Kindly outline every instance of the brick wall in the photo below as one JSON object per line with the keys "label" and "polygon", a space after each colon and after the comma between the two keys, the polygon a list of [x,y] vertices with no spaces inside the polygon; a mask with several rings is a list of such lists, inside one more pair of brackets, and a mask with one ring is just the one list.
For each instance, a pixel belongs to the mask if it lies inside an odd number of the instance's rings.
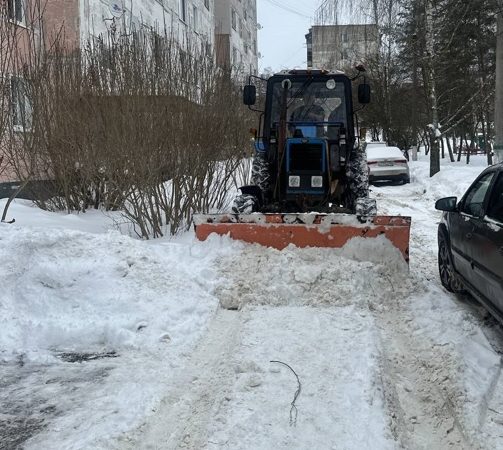
{"label": "brick wall", "polygon": [[53,42],[56,35],[62,32],[65,44],[69,48],[78,48],[80,43],[79,35],[80,33],[79,6],[79,0],[47,0],[43,17],[43,31],[47,44]]}

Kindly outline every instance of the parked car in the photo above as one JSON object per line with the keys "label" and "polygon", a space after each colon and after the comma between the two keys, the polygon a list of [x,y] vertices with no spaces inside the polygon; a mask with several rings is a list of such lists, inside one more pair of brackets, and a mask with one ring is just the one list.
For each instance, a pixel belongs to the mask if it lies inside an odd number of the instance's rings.
{"label": "parked car", "polygon": [[444,212],[438,230],[438,262],[440,278],[443,286],[451,292],[466,290],[487,307],[498,319],[503,320],[503,162],[485,169],[467,191],[458,203],[457,197],[446,197],[437,201],[435,208]]}
{"label": "parked car", "polygon": [[410,183],[410,173],[407,160],[403,153],[398,147],[384,146],[379,145],[377,146],[367,145],[367,162],[369,170],[369,180],[370,182],[382,180],[395,181],[400,181],[404,183]]}

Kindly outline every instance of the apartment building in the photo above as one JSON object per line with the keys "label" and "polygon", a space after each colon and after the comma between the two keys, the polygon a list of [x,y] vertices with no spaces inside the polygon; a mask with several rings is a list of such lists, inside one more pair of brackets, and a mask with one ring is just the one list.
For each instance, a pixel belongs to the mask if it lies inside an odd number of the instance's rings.
{"label": "apartment building", "polygon": [[231,68],[237,76],[244,77],[250,74],[257,74],[258,70],[257,27],[257,15],[256,0],[215,0],[215,46],[218,64],[223,67]]}
{"label": "apartment building", "polygon": [[[97,36],[122,27],[139,30],[143,27],[157,28],[161,32],[166,31],[181,43],[187,39],[198,40],[214,48],[220,66],[232,69],[236,74],[247,75],[251,73],[256,74],[258,70],[257,25],[257,15],[256,0],[48,0],[44,17],[46,34],[57,33],[63,23],[65,27],[65,39],[76,46],[83,46],[90,37]],[[31,0],[8,0],[14,2],[25,2]]]}
{"label": "apartment building", "polygon": [[365,24],[361,25],[319,25],[311,27],[308,34],[306,34],[307,54],[307,63],[308,67],[334,70],[343,70],[356,64],[363,62],[371,56],[376,54],[378,50],[378,30],[376,25],[372,24]]}
{"label": "apartment building", "polygon": [[[160,33],[166,32],[182,41],[189,36],[203,41],[213,45],[214,33],[214,0],[46,0],[44,18],[45,34],[58,33],[63,24],[67,42],[79,46],[85,45],[90,37],[101,35],[113,30],[119,30],[123,28],[129,30],[133,28],[139,30],[143,27],[158,29]],[[17,2],[30,0],[11,0]]]}
{"label": "apartment building", "polygon": [[[23,43],[24,34],[29,35],[28,30],[34,31],[37,36],[37,45],[50,45],[56,35],[64,40],[68,48],[83,48],[91,38],[106,34],[112,31],[152,29],[175,38],[182,44],[188,40],[192,43],[198,42],[214,50],[219,64],[234,71],[238,75],[256,74],[258,69],[256,0],[0,0],[0,24],[6,29],[14,27],[18,30],[18,53],[33,43]],[[32,107],[22,89],[23,79],[18,75],[21,70],[10,66],[9,58],[3,58],[1,53],[5,48],[3,41],[0,50],[0,71],[2,92],[8,92],[0,106],[9,111],[14,131],[22,133]],[[2,169],[2,156],[0,153],[0,198],[8,196],[16,184],[11,171]]]}

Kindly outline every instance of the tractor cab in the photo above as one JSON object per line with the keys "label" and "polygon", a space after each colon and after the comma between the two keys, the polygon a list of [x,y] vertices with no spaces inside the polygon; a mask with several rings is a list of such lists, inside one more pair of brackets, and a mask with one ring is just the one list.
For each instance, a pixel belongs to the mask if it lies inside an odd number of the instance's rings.
{"label": "tractor cab", "polygon": [[[292,70],[281,72],[270,77],[267,81],[264,112],[263,116],[261,146],[262,157],[270,164],[269,174],[274,174],[263,194],[271,205],[281,203],[281,210],[289,209],[300,210],[326,207],[329,202],[342,205],[348,202],[342,198],[345,192],[346,164],[355,145],[354,121],[351,79],[341,72],[330,72],[318,70]],[[249,105],[255,103],[255,87],[249,84],[244,91],[244,102]]]}

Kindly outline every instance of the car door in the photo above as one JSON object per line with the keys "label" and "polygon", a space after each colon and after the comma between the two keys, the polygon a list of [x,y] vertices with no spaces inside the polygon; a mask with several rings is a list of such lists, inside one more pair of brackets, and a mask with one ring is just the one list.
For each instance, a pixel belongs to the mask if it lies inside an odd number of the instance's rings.
{"label": "car door", "polygon": [[450,213],[450,231],[451,247],[455,269],[471,284],[473,284],[473,261],[472,263],[473,250],[472,245],[473,233],[475,226],[484,216],[484,203],[490,186],[494,176],[494,172],[490,172],[483,175],[473,183],[461,201],[459,207],[459,212],[454,213]]}
{"label": "car door", "polygon": [[473,222],[472,255],[473,271],[474,283],[479,291],[503,314],[503,172],[500,172],[493,184],[487,204],[484,217]]}

